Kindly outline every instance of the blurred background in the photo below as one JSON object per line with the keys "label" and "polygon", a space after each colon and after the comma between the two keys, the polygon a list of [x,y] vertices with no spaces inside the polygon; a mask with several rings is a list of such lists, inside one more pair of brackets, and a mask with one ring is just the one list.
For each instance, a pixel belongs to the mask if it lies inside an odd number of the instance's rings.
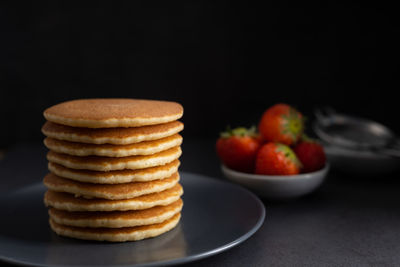
{"label": "blurred background", "polygon": [[340,112],[371,118],[385,124],[399,134],[398,101],[395,94],[399,86],[399,48],[398,36],[400,29],[395,9],[368,6],[363,2],[347,2],[343,5],[334,1],[326,1],[322,4],[302,7],[286,1],[269,2],[266,6],[252,1],[162,1],[155,3],[151,1],[133,1],[122,3],[100,1],[95,3],[82,3],[75,5],[69,2],[29,3],[0,3],[0,77],[1,81],[0,94],[0,147],[6,148],[21,142],[41,142],[43,138],[40,129],[44,121],[42,113],[45,108],[62,101],[79,98],[122,97],[171,100],[181,102],[185,109],[183,121],[185,125],[184,136],[216,138],[226,125],[237,126],[250,126],[257,123],[263,111],[275,102],[285,102],[296,107],[311,120],[314,107],[330,105]]}

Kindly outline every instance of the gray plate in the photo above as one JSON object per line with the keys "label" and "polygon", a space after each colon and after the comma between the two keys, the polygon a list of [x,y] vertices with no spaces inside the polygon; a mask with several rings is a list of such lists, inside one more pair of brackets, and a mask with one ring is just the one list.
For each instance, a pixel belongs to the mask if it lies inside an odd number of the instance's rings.
{"label": "gray plate", "polygon": [[185,192],[183,197],[184,205],[181,221],[176,228],[158,237],[135,242],[113,243],[83,241],[60,237],[53,233],[48,226],[48,216],[42,200],[45,189],[41,183],[29,186],[0,198],[0,209],[3,215],[0,221],[0,260],[23,265],[46,266],[163,266],[189,262],[217,254],[243,242],[258,230],[265,218],[265,208],[261,201],[252,193],[236,185],[199,175],[190,173],[181,172],[181,182]]}

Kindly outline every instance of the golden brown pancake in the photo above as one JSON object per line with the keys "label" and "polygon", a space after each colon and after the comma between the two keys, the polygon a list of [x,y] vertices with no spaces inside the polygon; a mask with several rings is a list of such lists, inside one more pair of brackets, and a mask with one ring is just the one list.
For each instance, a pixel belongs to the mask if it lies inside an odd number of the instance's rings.
{"label": "golden brown pancake", "polygon": [[183,130],[184,126],[182,122],[176,121],[160,124],[140,127],[118,128],[101,128],[97,129],[72,127],[54,123],[47,121],[42,128],[43,134],[47,136],[55,139],[76,142],[95,144],[106,144],[106,143],[118,145],[125,145],[145,141],[156,140],[173,135]]}
{"label": "golden brown pancake", "polygon": [[140,169],[167,164],[179,158],[182,152],[180,147],[178,146],[161,152],[150,155],[146,155],[122,157],[116,158],[112,157],[90,156],[81,157],[58,153],[50,150],[47,155],[47,159],[52,162],[74,169],[82,169],[98,171],[107,171],[129,169]]}
{"label": "golden brown pancake", "polygon": [[90,212],[80,211],[74,212],[59,210],[52,208],[49,209],[49,217],[55,222],[60,224],[81,227],[91,227],[95,228],[99,227],[114,228],[139,226],[140,225],[147,225],[160,223],[172,217],[181,211],[183,204],[182,200],[178,199],[177,201],[165,206],[156,206],[148,209],[124,211],[110,211],[106,212],[102,211],[94,211]]}
{"label": "golden brown pancake", "polygon": [[171,218],[161,223],[157,224],[148,225],[131,227],[117,228],[98,228],[80,227],[68,226],[56,223],[51,219],[49,220],[51,228],[59,235],[69,237],[88,240],[105,241],[117,242],[134,241],[140,240],[157,236],[162,234],[174,228],[179,222],[180,217],[180,213],[178,213]]}
{"label": "golden brown pancake", "polygon": [[151,125],[164,123],[176,120],[182,117],[183,113],[183,109],[181,105],[175,102],[137,99],[110,99],[83,99],[68,101],[52,106],[44,111],[44,117],[49,121],[61,124],[75,127],[98,128],[123,127],[135,127],[147,125]]}
{"label": "golden brown pancake", "polygon": [[176,134],[171,136],[156,140],[142,142],[126,145],[98,144],[89,144],[65,141],[55,139],[47,137],[44,141],[45,146],[55,152],[78,156],[89,156],[93,155],[97,156],[116,157],[122,157],[138,155],[150,155],[156,153],[181,145],[182,141],[182,137],[178,134]]}
{"label": "golden brown pancake", "polygon": [[96,198],[88,199],[81,197],[76,197],[72,194],[60,192],[57,192],[49,190],[45,193],[44,202],[46,206],[53,207],[59,210],[76,211],[115,211],[138,210],[147,209],[155,206],[168,205],[178,200],[183,195],[183,187],[178,183],[173,187],[160,192],[152,193],[129,199],[117,200],[112,200]]}
{"label": "golden brown pancake", "polygon": [[44,185],[49,189],[54,191],[70,193],[76,196],[81,196],[88,198],[121,199],[128,199],[156,192],[160,192],[173,187],[178,183],[180,178],[178,171],[168,178],[144,182],[135,182],[119,184],[101,184],[85,183],[59,177],[52,173],[46,175],[43,181]]}
{"label": "golden brown pancake", "polygon": [[110,171],[105,172],[103,171],[97,171],[85,170],[71,169],[63,166],[56,163],[50,162],[48,164],[48,169],[53,173],[60,177],[72,179],[77,181],[93,183],[114,184],[118,183],[137,182],[141,182],[162,179],[170,176],[177,171],[180,164],[180,160],[175,160],[167,164],[158,166],[141,169],[131,170],[130,169]]}

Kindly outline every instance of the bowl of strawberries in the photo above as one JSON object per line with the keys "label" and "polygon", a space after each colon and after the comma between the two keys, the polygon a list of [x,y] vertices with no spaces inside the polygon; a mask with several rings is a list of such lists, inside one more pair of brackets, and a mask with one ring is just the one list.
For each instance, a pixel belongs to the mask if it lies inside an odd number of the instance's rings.
{"label": "bowl of strawberries", "polygon": [[257,126],[249,129],[242,127],[227,130],[221,134],[216,143],[216,152],[221,161],[221,168],[224,175],[230,180],[249,188],[261,197],[278,199],[299,197],[312,192],[322,184],[328,173],[329,167],[323,146],[316,140],[309,138],[304,134],[305,128],[304,117],[301,112],[286,104],[280,103],[270,107],[264,112]]}

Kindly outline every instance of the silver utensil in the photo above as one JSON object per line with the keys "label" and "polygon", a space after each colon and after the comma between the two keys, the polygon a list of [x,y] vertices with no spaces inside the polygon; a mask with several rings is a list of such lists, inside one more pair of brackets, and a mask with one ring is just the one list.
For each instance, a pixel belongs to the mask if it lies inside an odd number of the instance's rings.
{"label": "silver utensil", "polygon": [[385,155],[395,157],[400,157],[400,139],[387,127],[377,122],[364,118],[337,113],[332,107],[323,107],[315,110],[314,112],[316,119],[313,124],[313,129],[319,138],[328,144],[347,148],[355,150],[366,150]]}

